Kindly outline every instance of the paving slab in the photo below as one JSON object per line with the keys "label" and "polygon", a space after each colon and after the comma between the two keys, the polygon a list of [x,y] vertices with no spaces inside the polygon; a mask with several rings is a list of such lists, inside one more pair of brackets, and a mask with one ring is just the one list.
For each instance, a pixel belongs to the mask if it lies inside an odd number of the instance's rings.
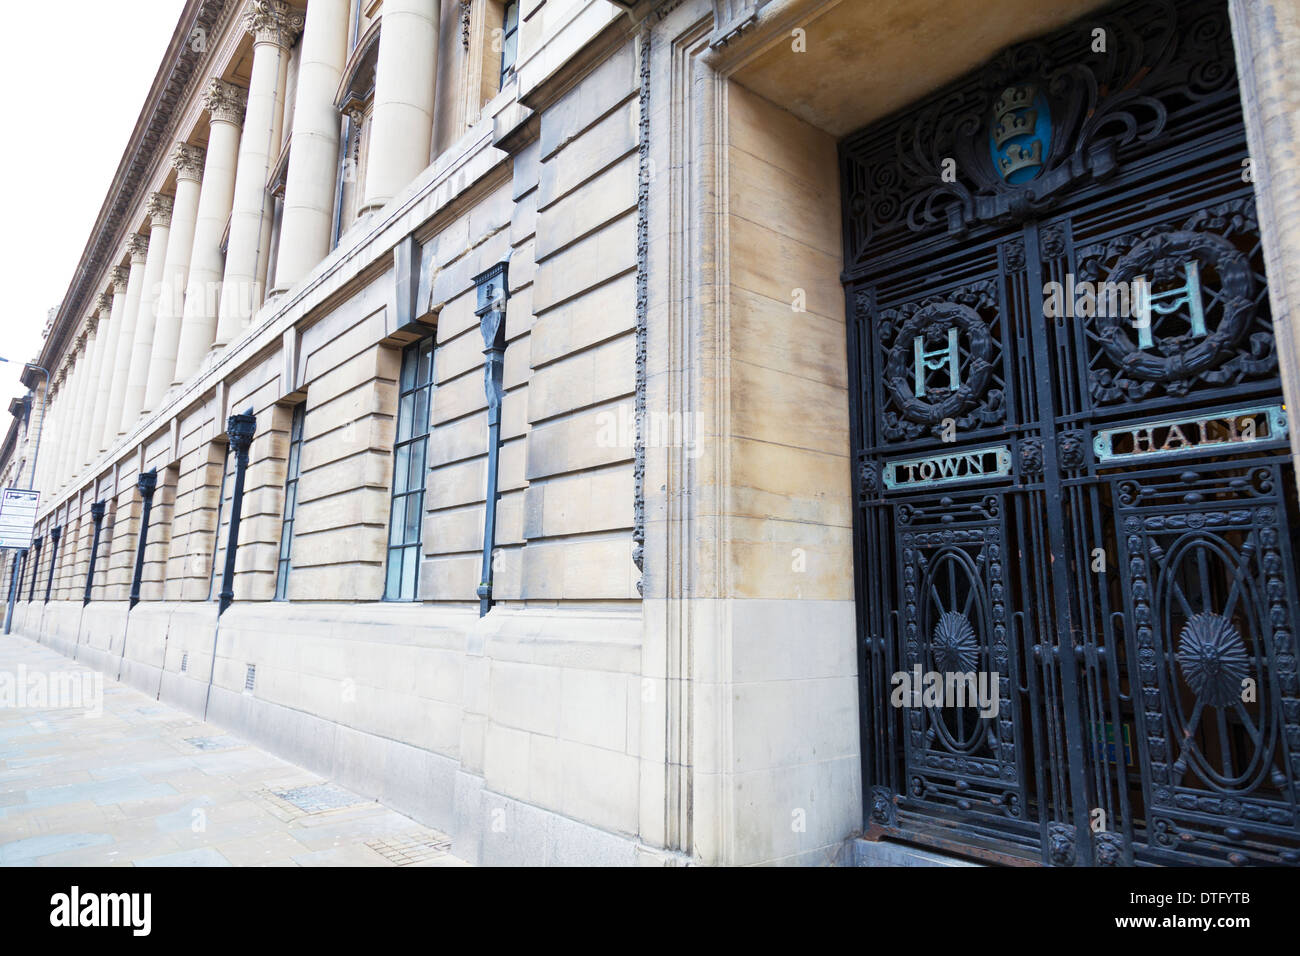
{"label": "paving slab", "polygon": [[[248,743],[234,735],[105,677],[100,698],[90,708],[0,707],[0,866],[129,866],[176,867],[293,866],[467,866],[456,856],[447,836]],[[92,670],[26,638],[0,635],[0,674],[87,675]]]}

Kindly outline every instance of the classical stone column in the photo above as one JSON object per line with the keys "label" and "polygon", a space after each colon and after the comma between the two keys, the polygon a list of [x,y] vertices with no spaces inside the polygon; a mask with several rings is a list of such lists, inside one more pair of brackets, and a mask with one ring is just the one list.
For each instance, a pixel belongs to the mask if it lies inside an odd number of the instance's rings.
{"label": "classical stone column", "polygon": [[122,321],[116,346],[109,405],[109,430],[113,436],[123,434],[134,421],[134,416],[126,416],[125,396],[134,344],[135,331],[144,280],[149,241],[146,235],[134,234],[127,240],[127,248],[130,258],[130,267]]}
{"label": "classical stone column", "polygon": [[289,162],[273,293],[288,290],[329,253],[336,186],[340,129],[340,117],[334,103],[347,54],[349,0],[311,0],[306,16],[293,117],[293,140]]}
{"label": "classical stone column", "polygon": [[213,341],[218,313],[218,301],[224,266],[221,241],[232,207],[236,169],[247,91],[228,82],[213,79],[205,95],[205,106],[210,116],[210,129],[189,271],[173,384],[181,384],[194,374]]}
{"label": "classical stone column", "polygon": [[271,168],[280,152],[289,49],[303,25],[303,17],[281,0],[253,0],[244,16],[244,26],[255,38],[248,99],[234,188],[234,196],[215,344],[223,347],[243,331],[262,300],[266,263],[262,253],[264,231],[269,230],[274,208],[266,187]]}
{"label": "classical stone column", "polygon": [[[1300,6],[1293,0],[1232,0],[1229,5],[1245,123],[1267,271],[1274,333],[1284,394],[1288,407],[1300,407],[1300,334],[1295,325],[1300,308],[1300,272],[1294,266],[1300,258],[1300,110],[1300,73],[1293,67],[1300,52]],[[1300,435],[1291,429],[1293,461],[1300,467]]]}
{"label": "classical stone column", "polygon": [[173,202],[172,197],[159,193],[152,193],[147,201],[146,209],[151,221],[149,240],[141,298],[138,309],[126,389],[124,397],[123,428],[128,431],[146,408],[144,402],[150,357],[155,336],[156,320],[156,305],[159,297],[169,236]]}
{"label": "classical stone column", "polygon": [[64,460],[64,483],[70,483],[79,472],[78,464],[79,450],[78,441],[82,424],[82,414],[87,407],[85,397],[90,385],[90,358],[93,345],[92,334],[88,326],[80,332],[79,342],[80,346],[74,369],[74,386],[70,395],[69,418],[66,433],[66,450]]}
{"label": "classical stone column", "polygon": [[111,445],[116,435],[118,419],[108,413],[111,406],[117,352],[120,345],[122,325],[125,317],[129,270],[119,265],[109,271],[109,279],[113,288],[109,334],[99,381],[96,413],[92,426],[99,452],[106,451]]}
{"label": "classical stone column", "polygon": [[71,477],[77,427],[77,413],[86,378],[85,369],[86,335],[84,331],[78,333],[72,352],[68,361],[68,388],[64,404],[64,416],[60,446],[57,487],[63,487]]}
{"label": "classical stone column", "polygon": [[382,207],[428,166],[433,123],[435,81],[437,65],[439,3],[435,0],[384,0],[376,74],[373,116],[361,214]]}
{"label": "classical stone column", "polygon": [[185,143],[176,143],[170,160],[176,172],[176,189],[164,261],[162,281],[157,301],[155,335],[150,355],[144,402],[146,409],[156,409],[166,393],[175,373],[185,292],[197,221],[204,156],[205,150]]}
{"label": "classical stone column", "polygon": [[115,317],[120,324],[120,314],[115,313],[114,305],[117,298],[106,291],[97,296],[95,305],[99,318],[99,336],[97,344],[97,355],[94,360],[94,385],[91,392],[92,400],[91,411],[87,418],[87,428],[83,464],[90,464],[103,449],[103,435],[107,401],[111,385],[109,378],[111,372],[109,356],[113,355],[116,343],[116,332]]}
{"label": "classical stone column", "polygon": [[61,383],[59,387],[59,405],[57,411],[55,433],[55,444],[50,450],[52,467],[49,471],[49,490],[55,492],[64,486],[65,463],[68,458],[68,422],[72,417],[73,396],[77,391],[77,352],[81,347],[81,343],[74,341],[64,365]]}
{"label": "classical stone column", "polygon": [[84,361],[86,382],[79,395],[72,468],[73,476],[80,475],[88,461],[87,448],[92,427],[97,386],[97,366],[102,355],[103,344],[107,331],[107,322],[96,312],[90,316],[87,325],[87,343]]}

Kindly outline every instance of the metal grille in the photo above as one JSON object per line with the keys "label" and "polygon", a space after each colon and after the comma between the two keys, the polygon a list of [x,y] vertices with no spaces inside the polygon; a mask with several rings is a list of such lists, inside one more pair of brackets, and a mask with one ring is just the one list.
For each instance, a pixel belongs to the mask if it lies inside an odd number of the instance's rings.
{"label": "metal grille", "polygon": [[246,675],[244,687],[245,692],[250,692],[254,691],[256,672],[256,666],[253,664],[246,664]]}
{"label": "metal grille", "polygon": [[[855,531],[868,827],[992,858],[1084,865],[1293,863],[1299,861],[1300,697],[1296,673],[1295,495],[1254,195],[1241,173],[1246,151],[1226,7],[1220,0],[1139,0],[1090,17],[1085,24],[1010,49],[975,74],[841,144],[857,507]],[[989,690],[980,701],[896,695],[900,675],[986,675]],[[1109,53],[1087,54],[1098,26],[1106,31]]]}
{"label": "metal grille", "polygon": [[182,657],[180,664],[180,671],[183,673],[187,671],[188,667],[188,652],[183,652]]}
{"label": "metal grille", "polygon": [[421,831],[410,834],[367,841],[366,845],[382,855],[386,859],[398,866],[405,866],[445,856],[451,848],[451,839],[439,835]]}

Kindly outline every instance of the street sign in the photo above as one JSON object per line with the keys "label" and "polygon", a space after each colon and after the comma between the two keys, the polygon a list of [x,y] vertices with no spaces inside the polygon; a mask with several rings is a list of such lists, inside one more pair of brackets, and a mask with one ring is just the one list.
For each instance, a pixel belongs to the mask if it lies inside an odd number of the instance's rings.
{"label": "street sign", "polygon": [[0,498],[0,548],[27,549],[31,547],[40,496],[38,491],[10,489],[4,489]]}

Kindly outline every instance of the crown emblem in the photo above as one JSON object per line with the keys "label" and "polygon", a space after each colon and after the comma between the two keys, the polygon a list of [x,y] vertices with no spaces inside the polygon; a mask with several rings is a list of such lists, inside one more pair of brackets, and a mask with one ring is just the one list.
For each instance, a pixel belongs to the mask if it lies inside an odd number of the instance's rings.
{"label": "crown emblem", "polygon": [[1019,170],[1042,166],[1042,141],[1035,141],[1029,150],[1020,145],[1013,145],[1006,149],[1004,156],[998,159],[999,172],[1005,180]]}
{"label": "crown emblem", "polygon": [[1018,184],[1033,178],[1044,164],[1044,159],[1051,136],[1051,121],[1049,103],[1033,83],[1022,83],[1005,88],[994,103],[989,131],[989,143],[995,168],[1005,183]]}
{"label": "crown emblem", "polygon": [[1036,87],[1030,83],[1018,86],[1008,87],[994,104],[994,115],[995,119],[999,118],[1008,113],[1032,108],[1037,92]]}
{"label": "crown emblem", "polygon": [[1037,111],[1030,109],[1019,114],[1009,113],[1002,115],[995,123],[992,133],[995,145],[1000,148],[1009,140],[1019,136],[1027,136],[1033,133],[1037,120]]}

